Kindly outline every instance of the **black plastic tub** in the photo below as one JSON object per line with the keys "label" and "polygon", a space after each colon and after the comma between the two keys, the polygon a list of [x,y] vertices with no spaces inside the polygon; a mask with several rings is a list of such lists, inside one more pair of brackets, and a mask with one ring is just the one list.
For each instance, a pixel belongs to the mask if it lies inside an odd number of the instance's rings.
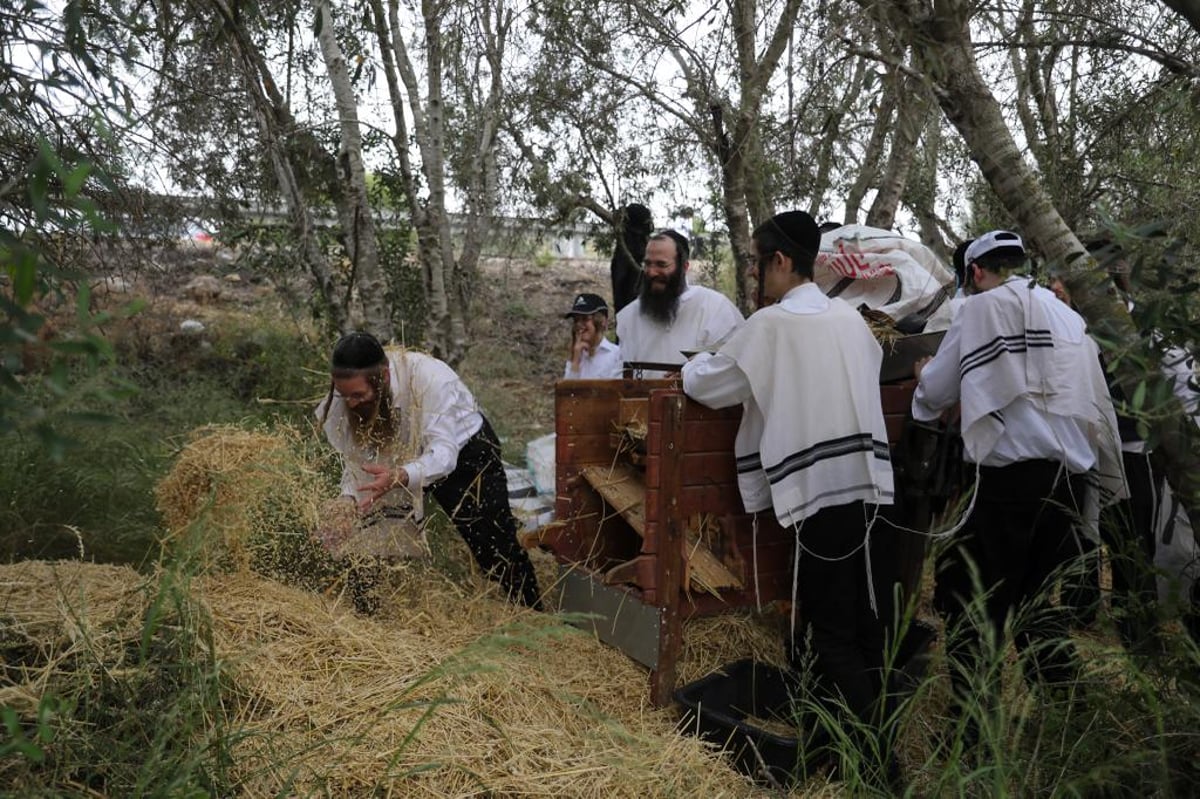
{"label": "black plastic tub", "polygon": [[[815,725],[798,723],[794,712],[795,697],[799,697],[799,681],[796,673],[746,658],[675,691],[675,698],[684,708],[684,730],[725,748],[738,770],[757,780],[775,785],[790,786],[824,762],[825,735],[815,730]],[[790,728],[791,734],[769,731],[763,722],[774,722],[771,727]],[[799,730],[810,727],[810,734],[802,742]]]}
{"label": "black plastic tub", "polygon": [[[796,708],[800,694],[799,676],[793,671],[745,659],[730,664],[711,674],[676,691],[673,697],[683,708],[683,731],[694,734],[725,748],[738,770],[758,781],[789,788],[829,761],[828,736],[811,717],[799,717]],[[897,668],[893,675],[891,692],[901,694],[910,692],[925,674],[929,649],[936,637],[935,629],[923,623],[914,623],[909,629],[897,655]]]}

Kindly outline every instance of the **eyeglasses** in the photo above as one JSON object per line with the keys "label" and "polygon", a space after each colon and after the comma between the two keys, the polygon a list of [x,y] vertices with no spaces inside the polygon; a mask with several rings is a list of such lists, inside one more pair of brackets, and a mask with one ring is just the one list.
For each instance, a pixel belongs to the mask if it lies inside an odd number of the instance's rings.
{"label": "eyeglasses", "polygon": [[673,261],[655,260],[644,260],[642,263],[642,267],[643,271],[658,270],[669,270],[675,265]]}
{"label": "eyeglasses", "polygon": [[349,404],[361,404],[374,398],[374,392],[370,390],[361,391],[344,394],[335,390],[333,393],[335,397],[339,398]]}

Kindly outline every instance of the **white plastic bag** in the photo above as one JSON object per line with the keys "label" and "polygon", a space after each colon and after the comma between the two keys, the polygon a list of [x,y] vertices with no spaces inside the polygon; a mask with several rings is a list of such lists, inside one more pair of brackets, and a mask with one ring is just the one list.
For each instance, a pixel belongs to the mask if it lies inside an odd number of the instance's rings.
{"label": "white plastic bag", "polygon": [[526,462],[528,470],[532,473],[534,483],[538,494],[547,495],[553,495],[556,490],[556,435],[552,433],[533,440],[528,443],[526,451]]}

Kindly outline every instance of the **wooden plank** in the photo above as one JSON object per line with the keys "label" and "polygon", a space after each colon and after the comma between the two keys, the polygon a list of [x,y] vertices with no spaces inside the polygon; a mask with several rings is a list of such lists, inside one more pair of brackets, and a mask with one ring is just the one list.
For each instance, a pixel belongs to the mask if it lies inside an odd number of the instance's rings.
{"label": "wooden plank", "polygon": [[643,429],[646,425],[649,417],[649,397],[621,397],[619,401],[619,407],[617,421],[618,426],[627,427],[633,424],[640,425]]}
{"label": "wooden plank", "polygon": [[[581,470],[581,475],[626,522],[641,536],[645,536],[645,517],[644,513],[645,489],[640,475],[636,469],[624,464],[618,464],[612,467],[589,466]],[[710,591],[725,588],[743,588],[742,582],[700,539],[696,534],[689,530],[686,534],[686,547],[684,551],[684,564],[688,577],[683,582],[698,590]]]}
{"label": "wooden plank", "polygon": [[909,412],[916,386],[916,381],[909,380],[903,382],[884,385],[880,385],[880,391],[882,410],[884,414],[896,414],[905,415]]}
{"label": "wooden plank", "polygon": [[731,571],[700,539],[691,529],[685,533],[686,543],[685,560],[686,584],[710,593],[716,593],[718,589],[731,588],[742,590],[744,586],[740,578]]}
{"label": "wooden plank", "polygon": [[640,474],[631,466],[624,464],[616,464],[612,467],[598,466],[588,466],[583,468],[580,473],[584,478],[617,513],[641,536],[645,536],[645,516],[644,512],[645,488]]}
{"label": "wooden plank", "polygon": [[683,569],[681,545],[684,540],[684,524],[677,507],[680,471],[679,456],[682,448],[684,409],[687,399],[680,393],[672,396],[654,398],[661,412],[665,442],[676,442],[676,447],[663,450],[661,473],[663,490],[657,493],[660,543],[656,560],[656,598],[661,611],[657,665],[651,673],[650,700],[656,708],[670,705],[677,678],[677,663],[681,647],[682,625],[680,610]]}

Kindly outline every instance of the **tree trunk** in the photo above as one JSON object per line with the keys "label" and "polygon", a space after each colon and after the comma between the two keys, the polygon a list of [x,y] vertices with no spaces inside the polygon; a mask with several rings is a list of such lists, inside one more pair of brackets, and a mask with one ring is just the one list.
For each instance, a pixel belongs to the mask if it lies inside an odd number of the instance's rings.
{"label": "tree trunk", "polygon": [[848,111],[857,101],[862,89],[867,68],[867,60],[859,58],[857,62],[847,90],[836,110],[829,111],[824,126],[825,133],[817,150],[815,177],[812,186],[808,188],[810,196],[809,214],[817,219],[821,200],[829,186],[831,172],[835,155],[835,146],[843,136],[843,121]]}
{"label": "tree trunk", "polygon": [[[264,59],[242,25],[237,15],[224,0],[217,0],[215,7],[222,18],[222,34],[231,47],[253,111],[263,145],[270,159],[283,200],[288,209],[292,230],[299,242],[301,255],[313,278],[323,306],[335,331],[345,331],[348,324],[347,310],[337,296],[337,287],[328,261],[315,234],[315,226],[287,148],[285,126],[294,126],[285,102],[278,94]],[[197,9],[198,13],[207,13],[211,8]]]}
{"label": "tree trunk", "polygon": [[[402,34],[398,0],[388,0],[386,12],[382,0],[369,0],[384,69],[396,132],[393,139],[399,165],[400,177],[412,223],[417,235],[417,246],[429,314],[425,343],[433,354],[455,366],[465,351],[465,336],[461,331],[462,309],[458,310],[459,326],[452,321],[452,295],[455,265],[449,221],[445,206],[446,194],[441,82],[442,60],[439,5],[429,0],[422,1],[423,28],[426,35],[426,91],[424,95]],[[408,120],[411,116],[413,137],[420,157],[419,167],[411,159]],[[427,188],[427,197],[421,194],[422,185]]]}
{"label": "tree trunk", "polygon": [[393,331],[387,287],[380,265],[375,226],[367,192],[365,171],[362,158],[362,141],[357,112],[357,103],[344,56],[338,43],[328,0],[315,0],[313,6],[319,20],[318,39],[334,95],[341,133],[338,160],[338,180],[342,185],[338,205],[346,250],[352,265],[352,282],[358,289],[363,312],[363,326],[385,342],[393,338]]}
{"label": "tree trunk", "polygon": [[[1140,336],[1124,304],[1108,290],[1112,282],[1065,223],[1020,152],[1002,117],[1001,109],[978,70],[970,40],[966,7],[952,1],[914,10],[912,2],[893,0],[893,4],[915,25],[906,31],[923,57],[922,68],[933,82],[936,97],[947,118],[963,136],[973,158],[992,188],[1016,222],[1024,237],[1050,261],[1067,266],[1067,286],[1077,307],[1099,340],[1111,342],[1142,342],[1147,356],[1143,363],[1156,361],[1148,342]],[[1183,433],[1190,422],[1179,403],[1172,398],[1170,412],[1149,420],[1158,456],[1166,468],[1167,479],[1175,493],[1189,509],[1193,526],[1200,530],[1196,499],[1200,496],[1200,456]],[[1153,385],[1166,379],[1155,369],[1150,374],[1136,365],[1137,358],[1122,358],[1116,365],[1116,376],[1127,396],[1134,396],[1140,383],[1152,383],[1148,396],[1157,396]]]}
{"label": "tree trunk", "polygon": [[897,210],[904,194],[921,129],[929,108],[927,93],[918,80],[909,75],[900,81],[898,124],[893,134],[891,147],[878,192],[867,215],[866,225],[888,230],[893,227]]}
{"label": "tree trunk", "polygon": [[754,311],[753,302],[748,291],[746,272],[754,257],[749,214],[745,184],[746,174],[740,153],[734,149],[725,130],[723,108],[715,103],[711,109],[717,158],[721,169],[721,203],[726,222],[734,264],[736,293],[735,302],[744,313]]}
{"label": "tree trunk", "polygon": [[874,126],[854,181],[846,196],[844,224],[857,224],[862,204],[868,189],[880,179],[878,170],[888,132],[891,128],[898,94],[898,87],[902,82],[901,77],[893,70],[888,76],[876,113]]}

